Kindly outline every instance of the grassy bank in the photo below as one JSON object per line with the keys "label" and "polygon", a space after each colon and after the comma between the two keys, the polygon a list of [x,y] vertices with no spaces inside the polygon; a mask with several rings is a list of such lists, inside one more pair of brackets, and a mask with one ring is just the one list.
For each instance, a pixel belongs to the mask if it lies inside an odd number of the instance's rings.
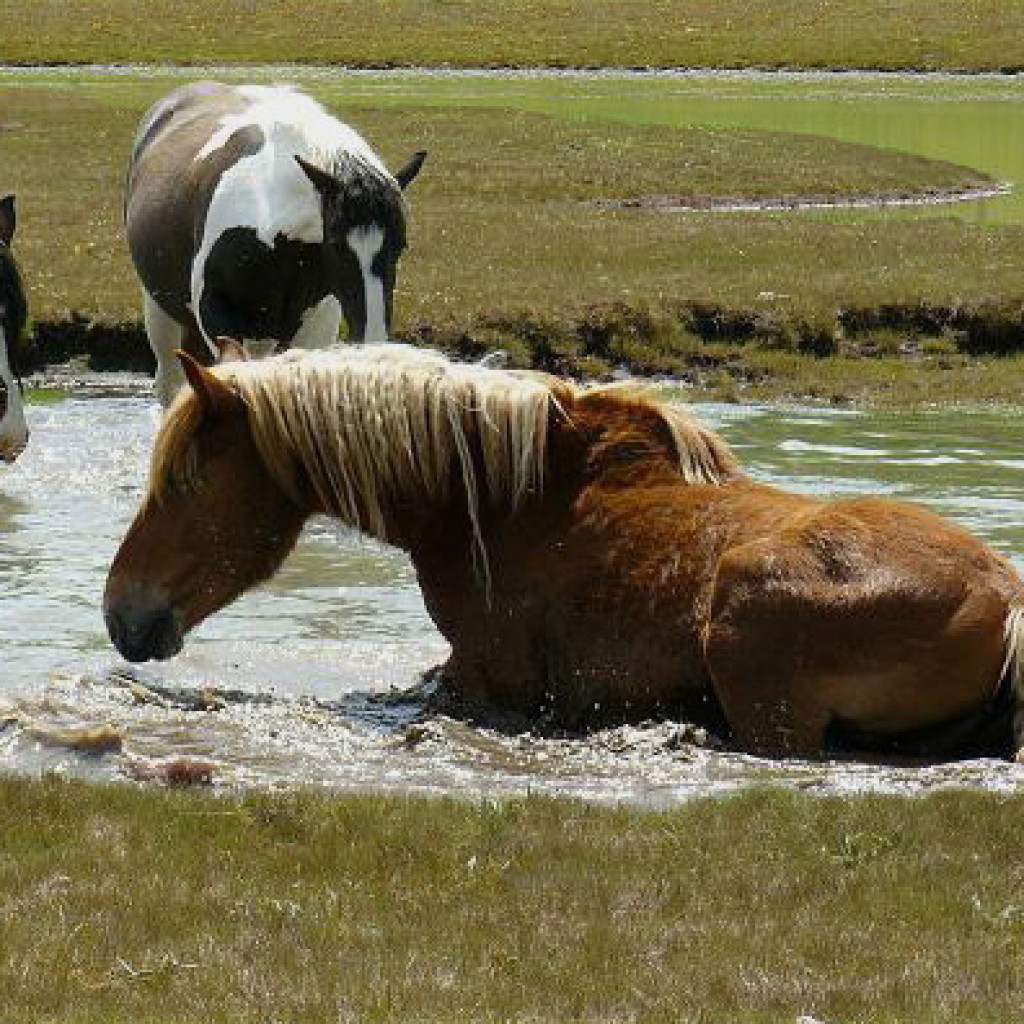
{"label": "grassy bank", "polygon": [[355,0],[267,0],[208,0],[201,5],[175,0],[150,0],[144,34],[132,30],[138,9],[126,0],[42,0],[26,18],[21,0],[0,0],[0,20],[5,25],[2,60],[28,63],[169,61],[322,62],[356,65],[548,65],[829,67],[1000,70],[1024,68],[1024,6],[1017,0],[860,0],[854,5],[817,0],[544,0],[514,0],[496,5],[485,0],[401,0],[368,3]]}
{"label": "grassy bank", "polygon": [[820,799],[767,789],[657,813],[533,799],[492,804],[373,797],[253,796],[238,798],[65,783],[0,780],[7,824],[0,852],[0,977],[6,1019],[41,1022],[90,1022],[379,1021],[627,1021],[778,1022],[804,1013],[846,1024],[906,1020],[977,1023],[1015,1020],[1024,992],[1019,834],[1023,798],[961,792],[910,801],[894,798]]}
{"label": "grassy bank", "polygon": [[[772,201],[797,195],[861,196],[985,185],[991,179],[969,168],[812,136],[705,129],[677,129],[570,120],[524,111],[399,104],[370,108],[339,103],[339,87],[320,93],[373,140],[393,166],[421,146],[430,150],[429,164],[412,190],[411,248],[403,263],[396,303],[396,335],[473,357],[500,348],[512,363],[596,378],[621,370],[683,377],[712,395],[828,397],[913,401],[915,374],[926,365],[963,401],[999,401],[1024,390],[1015,361],[985,375],[963,356],[997,356],[1024,347],[1024,229],[1013,225],[981,228],[951,218],[907,219],[664,212],[664,197],[700,204],[732,199]],[[168,84],[147,80],[73,85],[58,80],[0,86],[7,153],[3,187],[18,192],[21,214],[18,245],[36,320],[36,363],[91,351],[96,368],[124,365],[125,353],[136,352],[140,367],[149,359],[141,334],[137,285],[125,253],[120,216],[125,156],[141,112]],[[881,384],[854,389],[841,383],[869,362],[868,357],[886,357],[866,374]],[[851,361],[831,371],[835,387],[821,377],[820,355],[839,355]]]}

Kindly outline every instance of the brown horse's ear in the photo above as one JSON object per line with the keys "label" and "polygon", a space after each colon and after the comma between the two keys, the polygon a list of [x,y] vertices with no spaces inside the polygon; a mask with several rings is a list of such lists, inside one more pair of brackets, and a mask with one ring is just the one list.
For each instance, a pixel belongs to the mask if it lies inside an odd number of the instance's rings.
{"label": "brown horse's ear", "polygon": [[335,195],[339,190],[339,183],[331,174],[295,153],[294,158],[311,182],[322,195]]}
{"label": "brown horse's ear", "polygon": [[232,414],[242,407],[242,400],[236,391],[182,349],[175,352],[179,360],[188,382],[197,396],[204,415],[215,417],[222,417]]}
{"label": "brown horse's ear", "polygon": [[218,351],[218,363],[223,363],[248,361],[249,357],[240,341],[234,338],[226,336],[220,336],[215,339],[214,343]]}
{"label": "brown horse's ear", "polygon": [[16,227],[15,197],[12,193],[0,199],[0,243],[9,246],[12,242]]}
{"label": "brown horse's ear", "polygon": [[394,176],[402,190],[405,190],[418,174],[427,155],[427,151],[417,151],[410,159]]}

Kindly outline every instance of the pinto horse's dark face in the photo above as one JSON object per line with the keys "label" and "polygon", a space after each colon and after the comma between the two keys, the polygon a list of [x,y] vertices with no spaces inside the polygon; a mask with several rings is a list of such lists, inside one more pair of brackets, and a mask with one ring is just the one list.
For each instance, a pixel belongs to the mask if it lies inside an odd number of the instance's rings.
{"label": "pinto horse's dark face", "polygon": [[14,197],[9,195],[0,200],[0,461],[13,462],[25,447],[28,437],[18,377],[18,348],[27,317],[27,306],[21,278],[10,247],[16,227]]}
{"label": "pinto horse's dark face", "polygon": [[[297,155],[297,162],[321,196],[324,241],[328,252],[329,276],[333,293],[341,305],[351,339],[370,342],[387,340],[390,335],[393,299],[398,261],[406,246],[406,230],[404,206],[401,197],[387,180],[362,170],[353,174],[351,165],[341,164],[339,172],[331,174]],[[417,176],[426,154],[419,151],[394,177],[403,190]]]}

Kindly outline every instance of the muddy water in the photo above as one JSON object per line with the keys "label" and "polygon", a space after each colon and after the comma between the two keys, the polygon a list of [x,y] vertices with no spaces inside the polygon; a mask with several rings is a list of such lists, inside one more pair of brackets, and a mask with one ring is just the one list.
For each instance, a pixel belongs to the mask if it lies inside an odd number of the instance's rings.
{"label": "muddy water", "polygon": [[[941,766],[774,762],[714,750],[679,722],[607,731],[585,739],[557,740],[501,735],[441,717],[424,718],[419,704],[400,695],[447,652],[422,607],[410,567],[403,557],[322,522],[313,523],[275,581],[216,616],[192,636],[183,655],[166,664],[128,668],[108,644],[98,608],[107,565],[137,503],[156,422],[147,382],[108,378],[101,387],[78,389],[73,397],[31,405],[32,444],[15,467],[0,469],[0,770],[30,774],[52,769],[90,778],[152,777],[172,766],[200,765],[221,786],[294,785],[494,795],[532,791],[658,804],[769,779],[823,791],[869,790],[912,791],[954,783],[1007,788],[1024,785],[1024,769],[990,761]],[[1012,557],[1024,559],[1024,417],[1006,412],[934,412],[908,416],[707,405],[701,414],[723,432],[759,477],[814,493],[873,491],[919,500],[967,524]]]}

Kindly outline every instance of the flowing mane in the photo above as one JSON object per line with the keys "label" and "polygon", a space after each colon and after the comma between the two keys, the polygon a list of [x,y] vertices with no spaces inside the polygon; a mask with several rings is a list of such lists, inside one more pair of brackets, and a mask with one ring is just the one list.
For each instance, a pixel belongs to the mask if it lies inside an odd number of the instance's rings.
{"label": "flowing mane", "polygon": [[[738,470],[728,445],[683,409],[659,403],[623,386],[579,387],[548,376],[453,361],[437,352],[394,344],[339,347],[325,352],[291,352],[265,360],[230,363],[214,368],[218,376],[233,383],[248,407],[253,438],[271,475],[296,502],[303,481],[310,483],[326,513],[384,540],[384,508],[399,495],[442,501],[451,488],[451,467],[457,463],[475,528],[482,500],[513,509],[543,486],[549,419],[555,411],[571,420],[573,403],[586,396],[597,395],[654,409],[672,437],[681,474],[688,483],[718,484]],[[154,451],[150,490],[157,500],[166,489],[191,485],[191,437],[197,424],[197,405],[186,391],[169,410]]]}

